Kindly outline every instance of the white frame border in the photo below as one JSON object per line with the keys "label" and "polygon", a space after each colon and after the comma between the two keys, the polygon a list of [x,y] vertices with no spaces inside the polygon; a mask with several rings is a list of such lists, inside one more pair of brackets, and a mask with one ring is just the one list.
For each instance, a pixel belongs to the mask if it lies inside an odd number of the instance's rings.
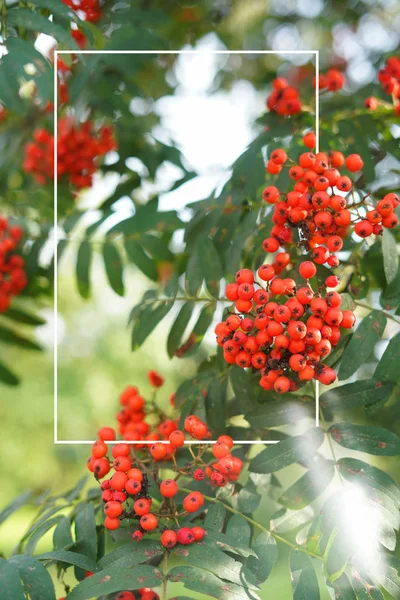
{"label": "white frame border", "polygon": [[[176,55],[180,54],[189,55],[222,55],[241,54],[245,55],[256,54],[263,55],[268,54],[281,55],[294,54],[292,55],[305,54],[315,56],[315,120],[316,152],[319,152],[319,50],[300,50],[284,51],[260,50],[214,50],[210,51],[198,50],[111,50],[54,50],[54,185],[54,222],[53,226],[54,248],[54,354],[54,445],[92,445],[96,440],[58,440],[58,330],[57,326],[58,320],[58,246],[57,241],[58,219],[58,186],[57,177],[58,157],[57,153],[58,139],[58,74],[57,65],[58,55],[70,54],[79,55],[103,54],[112,55],[162,55],[169,54]],[[251,445],[267,445],[276,444],[280,440],[234,440],[234,444]],[[315,391],[315,426],[319,428],[319,417],[320,399],[319,382],[316,380]],[[214,444],[217,440],[186,440],[184,445],[201,444]],[[143,444],[143,440],[122,440],[126,443],[137,445]],[[109,445],[120,443],[121,439],[113,441],[106,441]],[[159,443],[168,444],[168,440],[160,440]]]}

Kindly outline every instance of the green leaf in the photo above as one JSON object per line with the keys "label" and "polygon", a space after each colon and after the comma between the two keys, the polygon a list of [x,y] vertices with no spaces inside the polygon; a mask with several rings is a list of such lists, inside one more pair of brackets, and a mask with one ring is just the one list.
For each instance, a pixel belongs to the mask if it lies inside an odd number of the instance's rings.
{"label": "green leaf", "polygon": [[356,458],[344,457],[337,460],[337,467],[341,475],[351,482],[361,486],[374,489],[386,495],[400,508],[400,489],[396,482],[386,473],[380,469]]}
{"label": "green leaf", "polygon": [[247,372],[236,365],[230,367],[229,373],[230,381],[236,398],[238,399],[241,405],[245,408],[255,405],[255,398],[249,379]]}
{"label": "green leaf", "polygon": [[335,472],[333,461],[321,459],[314,465],[305,474],[283,493],[278,502],[287,508],[297,510],[305,507],[326,491],[332,480]]}
{"label": "green leaf", "polygon": [[68,600],[88,600],[93,598],[110,594],[126,589],[136,589],[140,587],[156,587],[161,584],[162,575],[159,570],[147,565],[141,565],[135,568],[130,569],[114,567],[98,572],[79,583],[68,595]]}
{"label": "green leaf", "polygon": [[31,491],[26,491],[17,497],[3,509],[0,513],[0,525],[14,513],[18,510],[30,499],[32,495]]}
{"label": "green leaf", "polygon": [[374,375],[375,379],[386,381],[391,381],[396,383],[400,381],[400,370],[398,366],[400,362],[400,333],[399,333],[391,339],[379,363],[376,368]]}
{"label": "green leaf", "polygon": [[[222,600],[248,600],[248,594],[245,588],[222,580],[210,572],[193,567],[185,566],[177,566],[170,570],[168,574],[168,579],[172,582],[181,583],[187,588],[196,592]],[[252,591],[251,597],[255,600],[260,597]],[[71,600],[79,600],[72,597]]]}
{"label": "green leaf", "polygon": [[223,528],[226,515],[226,510],[223,504],[219,502],[209,507],[204,524],[206,530],[218,531],[221,532]]}
{"label": "green leaf", "polygon": [[244,585],[252,590],[257,589],[254,583],[254,578],[252,574],[247,572],[242,563],[230,557],[217,548],[213,542],[207,542],[207,538],[205,542],[194,544],[188,547],[179,547],[175,549],[175,553],[184,561],[191,565],[210,572],[220,578],[237,585]]}
{"label": "green leaf", "polygon": [[344,447],[355,450],[375,455],[392,456],[400,454],[400,437],[388,430],[380,427],[359,425],[344,422],[340,422],[332,425],[329,429],[329,433],[337,443]]}
{"label": "green leaf", "polygon": [[71,531],[71,521],[69,517],[65,516],[60,519],[60,520],[55,529],[53,535],[53,545],[55,550],[61,550],[68,546],[71,547],[73,542]]}
{"label": "green leaf", "polygon": [[97,557],[97,546],[96,523],[94,507],[92,503],[88,503],[78,512],[75,518],[76,548],[78,551],[91,559],[95,561]]}
{"label": "green leaf", "polygon": [[31,314],[19,308],[10,307],[4,315],[4,316],[13,320],[17,322],[29,325],[36,326],[40,326],[45,325],[46,321],[40,317],[36,315]]}
{"label": "green leaf", "polygon": [[311,559],[303,552],[299,550],[292,550],[290,556],[289,563],[293,594],[293,600],[320,600],[320,595],[318,582]]}
{"label": "green leaf", "polygon": [[36,350],[41,351],[42,349],[40,345],[33,341],[23,337],[11,330],[5,327],[0,326],[0,341],[23,348],[29,350]]}
{"label": "green leaf", "polygon": [[241,543],[235,538],[227,535],[227,534],[219,532],[214,532],[209,530],[207,536],[207,541],[211,542],[217,545],[221,550],[226,551],[232,554],[246,558],[253,555],[256,556],[255,552],[250,548],[247,542]]}
{"label": "green leaf", "polygon": [[189,335],[187,339],[194,343],[186,354],[191,354],[195,352],[202,341],[207,331],[213,320],[213,318],[216,308],[216,304],[214,303],[204,305],[194,326],[192,331]]}
{"label": "green leaf", "polygon": [[239,544],[244,544],[248,545],[250,541],[251,535],[251,528],[247,520],[240,515],[233,514],[230,518],[226,530],[226,534],[237,540]]}
{"label": "green leaf", "polygon": [[128,257],[138,268],[147,277],[152,280],[157,282],[158,276],[157,268],[153,259],[148,256],[139,242],[135,240],[131,239],[125,239],[124,244]]}
{"label": "green leaf", "polygon": [[56,562],[65,563],[69,565],[73,565],[79,567],[84,570],[94,572],[97,570],[96,562],[89,558],[89,557],[79,553],[70,551],[62,550],[54,550],[56,551],[46,552],[35,557],[40,560]]}
{"label": "green leaf", "polygon": [[143,539],[140,544],[131,541],[118,547],[107,554],[98,561],[98,567],[104,569],[116,565],[122,566],[126,568],[130,568],[139,564],[147,561],[156,557],[162,553],[162,549],[158,541],[150,539]]}
{"label": "green leaf", "polygon": [[53,37],[68,49],[79,50],[79,48],[75,41],[71,36],[69,30],[49,20],[48,18],[41,15],[26,8],[18,7],[7,11],[7,20],[13,25],[39,33],[44,33]]}
{"label": "green leaf", "polygon": [[312,520],[314,513],[311,507],[308,506],[300,510],[281,509],[272,515],[270,522],[270,530],[278,533],[285,533],[299,528]]}
{"label": "green leaf", "polygon": [[30,600],[55,600],[55,591],[53,582],[50,575],[45,568],[36,558],[22,555],[10,557],[9,562],[16,566],[18,570],[24,586],[25,592],[29,596]]}
{"label": "green leaf", "polygon": [[88,298],[90,295],[90,272],[92,260],[92,248],[91,244],[87,241],[83,241],[80,245],[78,250],[77,257],[76,270],[78,290],[80,294],[83,298]]}
{"label": "green leaf", "polygon": [[28,555],[32,555],[38,543],[45,533],[55,526],[61,520],[62,516],[58,516],[51,519],[45,520],[39,526],[35,528],[34,532],[30,535],[29,540],[25,548],[24,553]]}
{"label": "green leaf", "polygon": [[399,258],[396,241],[392,233],[387,228],[383,228],[382,241],[382,248],[384,271],[386,279],[389,285],[396,278],[398,267],[399,269]]}
{"label": "green leaf", "polygon": [[389,399],[394,387],[393,382],[386,382],[374,379],[359,381],[330,389],[322,394],[320,398],[320,403],[323,408],[353,408],[359,406],[368,406],[379,403],[380,404],[385,402]]}
{"label": "green leaf", "polygon": [[205,280],[207,288],[212,296],[217,297],[219,292],[220,282],[223,276],[223,271],[219,255],[212,239],[207,236],[200,236],[197,240],[191,252],[187,267],[187,280],[188,290],[191,295],[196,296],[198,292],[203,280]]}
{"label": "green leaf", "polygon": [[347,379],[355,373],[361,365],[367,362],[371,355],[375,345],[381,338],[385,329],[387,320],[381,311],[375,310],[362,320],[362,321],[350,340],[342,356],[338,376],[340,380]]}
{"label": "green leaf", "polygon": [[132,332],[132,350],[134,351],[138,349],[152,332],[163,318],[166,316],[173,306],[173,302],[163,301],[153,301],[145,305],[139,306],[140,312],[135,319]]}
{"label": "green leaf", "polygon": [[246,567],[252,571],[256,578],[256,581],[259,585],[265,582],[268,578],[278,557],[278,547],[275,539],[269,532],[262,532],[255,540],[253,544],[253,548],[257,555],[257,557],[250,556],[246,562]]}
{"label": "green leaf", "polygon": [[16,376],[7,366],[0,362],[0,381],[4,382],[5,384],[15,386],[19,385],[20,381],[19,377]]}
{"label": "green leaf", "polygon": [[121,257],[119,251],[113,243],[104,243],[103,248],[103,253],[104,263],[108,280],[112,288],[118,295],[123,296],[124,294],[123,271],[123,267]]}
{"label": "green leaf", "polygon": [[258,493],[257,488],[252,479],[248,478],[246,484],[240,491],[237,498],[238,502],[238,509],[242,512],[246,514],[250,514],[254,512],[257,508],[261,500],[261,494]]}
{"label": "green leaf", "polygon": [[1,600],[26,600],[19,574],[17,567],[8,561],[0,559],[0,580]]}
{"label": "green leaf", "polygon": [[258,473],[272,473],[298,461],[307,462],[312,459],[323,442],[324,438],[324,432],[319,427],[308,431],[304,434],[286,439],[268,447],[261,451],[250,463],[249,470]]}
{"label": "green leaf", "polygon": [[183,304],[172,326],[168,336],[167,343],[167,351],[170,358],[172,358],[177,350],[180,346],[182,342],[182,338],[192,315],[193,311],[193,303],[189,302]]}
{"label": "green leaf", "polygon": [[249,412],[245,414],[245,418],[253,427],[260,428],[268,428],[295,423],[302,419],[312,417],[315,412],[315,402],[311,402],[310,397],[293,397],[293,401],[268,401],[255,407]]}

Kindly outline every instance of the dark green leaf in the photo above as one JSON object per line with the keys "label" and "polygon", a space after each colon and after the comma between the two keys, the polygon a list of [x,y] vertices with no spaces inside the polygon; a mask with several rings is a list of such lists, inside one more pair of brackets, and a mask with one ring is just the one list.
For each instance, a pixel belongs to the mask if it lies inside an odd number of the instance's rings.
{"label": "dark green leaf", "polygon": [[36,558],[22,555],[12,556],[9,562],[16,566],[18,570],[24,586],[25,592],[29,596],[30,600],[55,600],[55,591],[53,582],[50,575],[45,568]]}
{"label": "dark green leaf", "polygon": [[213,240],[207,236],[202,236],[198,238],[190,256],[187,268],[187,274],[188,290],[191,295],[196,296],[204,279],[210,294],[216,297],[218,296],[219,288],[223,273],[221,261],[215,246]]}
{"label": "dark green leaf", "polygon": [[264,449],[252,460],[249,467],[251,471],[258,473],[272,473],[298,461],[307,462],[313,458],[324,439],[324,434],[323,430],[319,428],[314,428],[302,435],[288,438]]}
{"label": "dark green leaf", "polygon": [[397,272],[399,265],[399,258],[397,248],[396,241],[392,233],[387,228],[383,228],[382,241],[382,248],[384,271],[386,279],[389,285],[396,278]]}
{"label": "dark green leaf", "polygon": [[78,551],[91,559],[95,561],[97,557],[97,547],[96,524],[94,507],[92,503],[88,503],[78,512],[75,518],[76,548]]}
{"label": "dark green leaf", "polygon": [[333,478],[335,471],[333,461],[321,459],[314,465],[298,480],[288,489],[283,493],[278,502],[287,508],[294,510],[303,508],[311,503],[327,489]]}
{"label": "dark green leaf", "polygon": [[61,518],[53,533],[53,545],[55,550],[61,550],[68,546],[70,547],[73,542],[71,531],[71,521],[69,517],[66,516]]}
{"label": "dark green leaf", "polygon": [[156,587],[161,584],[162,575],[159,570],[147,565],[141,565],[132,569],[112,567],[99,572],[87,578],[76,586],[68,595],[68,600],[88,600],[100,596],[117,592],[126,589],[136,589],[140,587]]}
{"label": "dark green leaf", "polygon": [[320,600],[320,595],[318,582],[311,559],[303,552],[299,550],[292,550],[289,561],[293,595],[293,600]]}
{"label": "dark green leaf", "polygon": [[396,482],[386,473],[380,469],[355,458],[345,457],[339,459],[337,463],[337,468],[343,477],[357,485],[365,486],[376,490],[385,494],[400,508],[400,489]]}
{"label": "dark green leaf", "polygon": [[17,497],[3,509],[0,513],[0,525],[7,519],[15,512],[21,508],[31,497],[32,493],[30,491],[26,491]]}
{"label": "dark green leaf", "polygon": [[22,585],[20,578],[19,572],[16,566],[6,560],[0,559],[0,580],[1,600],[26,600]]}
{"label": "dark green leaf", "polygon": [[315,402],[311,402],[309,397],[300,397],[293,397],[293,401],[268,401],[255,407],[249,412],[245,414],[245,418],[253,427],[260,428],[268,428],[297,422],[302,419],[313,417],[315,410]]}
{"label": "dark green leaf", "polygon": [[391,456],[400,454],[400,437],[388,430],[379,427],[359,425],[344,422],[340,422],[333,425],[329,428],[329,432],[335,441],[342,446],[358,451],[376,455],[382,455]]}
{"label": "dark green leaf", "polygon": [[125,239],[124,242],[125,247],[128,257],[139,269],[145,275],[150,279],[157,282],[158,276],[157,268],[154,261],[148,256],[139,242],[135,240],[131,239]]}
{"label": "dark green leaf", "polygon": [[249,544],[251,536],[251,528],[247,520],[240,515],[235,515],[235,514],[230,517],[226,530],[226,534],[236,540],[241,544]]}
{"label": "dark green leaf", "polygon": [[219,503],[214,504],[208,509],[205,521],[205,529],[208,530],[217,531],[221,532],[223,528],[226,515],[226,510],[223,504],[219,502]]}
{"label": "dark green leaf", "polygon": [[8,385],[16,386],[20,383],[20,379],[3,363],[0,362],[0,381],[1,381]]}
{"label": "dark green leaf", "polygon": [[168,336],[167,343],[167,348],[168,354],[170,358],[174,355],[175,351],[180,347],[182,340],[183,335],[189,322],[193,312],[193,303],[189,302],[183,304],[172,326]]}
{"label": "dark green leaf", "polygon": [[133,326],[132,335],[132,350],[135,351],[140,347],[162,319],[166,316],[171,309],[173,304],[172,302],[164,301],[160,301],[154,302],[154,301],[140,307],[140,313],[136,318]]}
{"label": "dark green leaf", "polygon": [[79,48],[67,29],[51,21],[38,13],[25,8],[18,7],[8,10],[7,17],[8,21],[12,24],[38,33],[44,33],[53,37],[69,49],[79,50]]}
{"label": "dark green leaf", "polygon": [[80,294],[83,298],[88,298],[90,294],[90,272],[92,260],[92,248],[90,243],[84,240],[80,245],[78,250],[77,257],[76,270],[78,290]]}
{"label": "dark green leaf", "polygon": [[320,398],[321,406],[325,408],[351,408],[359,406],[369,406],[377,403],[381,404],[388,400],[394,387],[394,383],[373,379],[359,381],[330,389],[323,393]]}
{"label": "dark green leaf", "polygon": [[390,340],[386,349],[375,371],[374,376],[375,379],[386,381],[391,381],[396,383],[400,381],[400,370],[398,366],[400,361],[400,332]]}
{"label": "dark green leaf", "polygon": [[105,569],[116,564],[128,568],[135,566],[140,563],[145,562],[159,555],[162,551],[159,541],[148,539],[143,539],[140,544],[131,541],[113,550],[107,554],[98,561],[98,567]]}
{"label": "dark green leaf", "polygon": [[262,532],[256,539],[253,545],[253,548],[257,555],[257,557],[250,556],[246,562],[247,569],[250,569],[255,576],[258,584],[261,584],[267,580],[278,557],[278,547],[275,539],[269,532]]}
{"label": "dark green leaf", "polygon": [[300,510],[281,509],[272,515],[270,522],[270,529],[277,533],[285,533],[299,528],[312,520],[314,513],[311,507],[308,506]]}
{"label": "dark green leaf", "polygon": [[104,243],[103,248],[103,255],[106,272],[109,282],[112,288],[118,295],[123,296],[124,294],[123,271],[123,267],[120,254],[116,246],[112,243]]}
{"label": "dark green leaf", "polygon": [[4,316],[13,320],[17,322],[29,325],[35,326],[39,326],[43,325],[47,322],[40,317],[36,315],[31,314],[19,308],[9,307],[7,311]]}
{"label": "dark green leaf", "polygon": [[261,500],[261,494],[258,493],[257,488],[253,481],[249,477],[245,485],[240,491],[238,495],[238,507],[240,511],[244,513],[249,514],[253,513],[257,508]]}
{"label": "dark green leaf", "polygon": [[338,376],[340,380],[346,379],[355,373],[360,366],[367,362],[373,351],[375,345],[381,338],[385,329],[387,320],[385,316],[378,310],[374,310],[368,316],[364,318],[359,326],[353,335],[342,356]]}
{"label": "dark green leaf", "polygon": [[[196,592],[222,600],[248,600],[248,594],[245,588],[222,580],[210,572],[193,567],[185,566],[179,566],[173,568],[168,574],[168,578],[171,582],[182,583],[187,588]],[[255,600],[260,597],[252,591],[251,597]],[[71,600],[81,600],[79,599],[71,598]]]}
{"label": "dark green leaf", "polygon": [[245,409],[251,407],[255,405],[255,398],[249,379],[247,372],[236,365],[233,365],[230,369],[229,374],[231,383],[235,396],[239,401],[241,406]]}
{"label": "dark green leaf", "polygon": [[63,563],[76,566],[86,571],[95,572],[97,568],[96,566],[96,562],[91,559],[87,556],[76,552],[61,550],[50,551],[52,552],[43,553],[35,557],[39,560],[42,560]]}
{"label": "dark green leaf", "polygon": [[35,342],[31,340],[27,339],[7,328],[0,326],[0,341],[23,348],[29,350],[42,350],[41,346]]}
{"label": "dark green leaf", "polygon": [[30,535],[29,540],[25,548],[24,553],[28,555],[33,554],[36,547],[41,538],[52,528],[59,523],[62,518],[60,515],[51,519],[45,520],[39,526],[35,528],[34,532]]}

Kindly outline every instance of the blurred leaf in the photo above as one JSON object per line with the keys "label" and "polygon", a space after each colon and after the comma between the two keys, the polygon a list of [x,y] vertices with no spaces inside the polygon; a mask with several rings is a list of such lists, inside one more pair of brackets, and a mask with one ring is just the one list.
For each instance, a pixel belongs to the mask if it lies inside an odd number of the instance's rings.
{"label": "blurred leaf", "polygon": [[289,438],[269,446],[263,450],[250,462],[249,470],[258,473],[272,473],[301,460],[307,462],[312,459],[323,442],[324,438],[324,434],[323,430],[318,428],[308,430],[305,434]]}
{"label": "blurred leaf", "polygon": [[78,290],[81,296],[86,299],[90,296],[90,273],[92,261],[92,248],[90,243],[84,240],[80,245],[78,250],[77,257],[76,270]]}
{"label": "blurred leaf", "polygon": [[242,512],[246,514],[250,514],[254,512],[257,508],[261,500],[261,494],[257,490],[257,488],[252,480],[248,478],[244,487],[240,491],[238,495],[238,509]]}
{"label": "blurred leaf", "polygon": [[7,309],[6,314],[2,315],[15,321],[21,323],[34,326],[39,326],[43,325],[47,322],[37,315],[30,314],[25,311],[18,308],[11,307]]}
{"label": "blurred leaf", "polygon": [[321,406],[325,408],[335,408],[339,407],[348,409],[359,406],[369,406],[379,402],[380,405],[389,399],[394,387],[393,382],[387,382],[375,379],[359,381],[330,389],[323,393],[320,398]]}
{"label": "blurred leaf", "polygon": [[139,305],[140,312],[135,318],[132,333],[132,350],[135,351],[141,346],[150,334],[156,327],[162,319],[166,316],[173,306],[173,302],[163,301],[155,301],[147,303],[146,305]]}
{"label": "blurred leaf", "polygon": [[3,509],[0,513],[0,525],[14,513],[18,510],[30,499],[32,495],[31,491],[26,491],[17,497]]}
{"label": "blurred leaf", "polygon": [[374,489],[385,494],[400,508],[400,489],[397,483],[386,473],[380,469],[356,458],[345,457],[338,459],[337,467],[342,476],[356,485]]}
{"label": "blurred leaf", "polygon": [[338,444],[347,448],[375,455],[382,455],[391,456],[400,454],[400,437],[388,430],[379,427],[359,425],[343,422],[333,424],[329,429],[329,433]]}
{"label": "blurred leaf", "polygon": [[399,258],[398,254],[396,241],[392,233],[387,229],[383,227],[382,242],[382,249],[384,270],[387,282],[389,284],[395,280],[399,266]]}
{"label": "blurred leaf", "polygon": [[382,357],[379,362],[374,373],[374,378],[380,380],[387,381],[391,381],[396,383],[400,381],[400,370],[398,367],[400,360],[400,333],[399,333],[390,340]]}
{"label": "blurred leaf", "polygon": [[320,595],[318,582],[311,559],[303,552],[299,550],[291,550],[289,562],[293,594],[293,600],[320,600]]}
{"label": "blurred leaf", "polygon": [[196,296],[203,281],[204,279],[208,290],[212,296],[217,297],[219,290],[220,282],[223,276],[221,261],[212,239],[203,235],[197,239],[194,247],[191,252],[187,267],[187,278],[188,290],[191,295]]}
{"label": "blurred leaf", "polygon": [[262,404],[257,405],[245,415],[246,420],[255,428],[269,428],[281,425],[286,425],[290,423],[297,423],[299,420],[312,417],[315,412],[315,402],[311,402],[308,397],[304,398],[301,396],[293,396],[293,401],[268,401]]}
{"label": "blurred leaf", "polygon": [[271,516],[270,527],[271,531],[278,533],[284,533],[291,531],[300,527],[311,521],[314,515],[313,509],[309,506],[308,506],[300,510],[294,510],[294,511],[284,508],[279,510]]}
{"label": "blurred leaf", "polygon": [[364,318],[351,338],[342,356],[338,374],[340,380],[347,379],[357,371],[360,366],[368,360],[376,344],[381,338],[385,329],[387,321],[386,317],[379,310],[374,310],[368,316]]}
{"label": "blurred leaf", "polygon": [[181,344],[183,335],[189,322],[193,312],[194,304],[191,302],[185,302],[182,306],[170,330],[167,341],[167,351],[170,358],[172,357]]}
{"label": "blurred leaf", "polygon": [[249,407],[255,406],[255,398],[249,379],[247,372],[236,365],[233,365],[229,370],[229,375],[231,384],[236,398],[239,400],[240,404],[243,408],[243,413]]}
{"label": "blurred leaf", "polygon": [[20,335],[7,328],[0,326],[0,341],[23,348],[27,350],[32,350],[41,351],[42,349],[40,345],[33,341],[23,337]]}
{"label": "blurred leaf", "polygon": [[7,366],[0,362],[0,381],[8,385],[10,385],[14,386],[19,385],[20,381],[19,377],[18,377],[10,370],[9,370]]}
{"label": "blurred leaf", "polygon": [[8,10],[7,15],[7,19],[11,24],[39,33],[44,33],[53,37],[67,48],[73,50],[79,50],[79,48],[75,41],[71,36],[69,30],[51,21],[38,13],[28,9],[20,7]]}
{"label": "blurred leaf", "polygon": [[334,465],[333,461],[321,459],[314,465],[307,472],[282,494],[278,501],[282,505],[289,509],[296,510],[303,508],[308,505],[326,491],[332,480],[335,473]]}
{"label": "blurred leaf", "polygon": [[53,582],[51,577],[43,565],[35,558],[22,555],[17,556],[12,556],[9,561],[11,563],[17,567],[24,586],[25,592],[29,596],[30,600],[55,600],[55,591]]}
{"label": "blurred leaf", "polygon": [[103,253],[104,263],[108,280],[114,292],[121,296],[124,296],[123,267],[121,257],[117,247],[112,243],[103,243]]}
{"label": "blurred leaf", "polygon": [[73,542],[71,531],[71,521],[69,517],[65,516],[61,518],[56,527],[53,534],[53,545],[55,550],[62,550],[68,546],[72,546]]}
{"label": "blurred leaf", "polygon": [[135,240],[131,239],[125,239],[124,242],[125,248],[129,259],[150,279],[156,282],[158,278],[158,274],[156,266],[153,260],[148,256],[139,242]]}

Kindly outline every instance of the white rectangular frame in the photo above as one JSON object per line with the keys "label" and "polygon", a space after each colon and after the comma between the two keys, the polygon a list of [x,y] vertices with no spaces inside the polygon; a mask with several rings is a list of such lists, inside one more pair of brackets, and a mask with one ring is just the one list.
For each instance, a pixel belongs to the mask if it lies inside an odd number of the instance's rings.
{"label": "white rectangular frame", "polygon": [[[161,55],[168,54],[177,55],[181,54],[192,55],[227,55],[236,54],[245,55],[256,54],[260,55],[273,54],[281,56],[291,54],[295,55],[302,54],[315,56],[315,118],[316,152],[319,152],[319,50],[296,50],[288,51],[256,50],[213,50],[209,51],[201,50],[126,50],[54,50],[54,184],[54,223],[53,227],[54,247],[54,351],[53,355],[54,363],[54,445],[92,445],[95,440],[58,440],[58,330],[57,326],[58,320],[58,247],[57,242],[58,220],[58,185],[57,178],[58,156],[57,152],[58,140],[58,78],[57,65],[58,55],[66,55],[70,54],[79,55],[103,54],[112,55]],[[251,444],[266,445],[276,444],[280,440],[234,440],[235,444],[253,445]],[[315,426],[319,428],[319,381],[315,383]],[[184,445],[199,444],[214,444],[217,440],[186,440]],[[130,444],[143,444],[143,440],[122,440]],[[118,444],[121,440],[107,441],[107,444]],[[168,444],[168,440],[160,440],[161,443]]]}

